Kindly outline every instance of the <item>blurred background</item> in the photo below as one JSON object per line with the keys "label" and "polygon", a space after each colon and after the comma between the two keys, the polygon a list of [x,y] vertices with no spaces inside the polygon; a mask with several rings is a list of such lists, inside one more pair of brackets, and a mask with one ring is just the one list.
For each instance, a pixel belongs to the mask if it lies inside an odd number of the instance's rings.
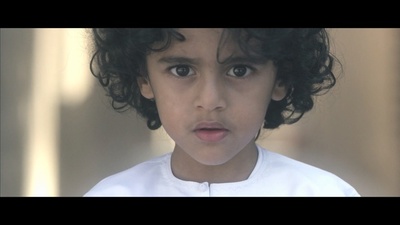
{"label": "blurred background", "polygon": [[[1,29],[1,196],[81,196],[103,178],[155,156],[171,151],[173,144],[163,130],[151,131],[147,129],[145,121],[132,112],[118,113],[113,110],[103,90],[89,71],[89,50],[87,44],[87,31],[83,29],[8,29]],[[362,196],[400,196],[400,29],[335,28],[328,29],[332,39],[332,49],[343,64],[344,70],[338,79],[337,86],[329,93],[317,99],[315,108],[294,125],[284,126],[276,130],[263,132],[257,143],[271,150],[332,172],[345,180],[357,189]]]}

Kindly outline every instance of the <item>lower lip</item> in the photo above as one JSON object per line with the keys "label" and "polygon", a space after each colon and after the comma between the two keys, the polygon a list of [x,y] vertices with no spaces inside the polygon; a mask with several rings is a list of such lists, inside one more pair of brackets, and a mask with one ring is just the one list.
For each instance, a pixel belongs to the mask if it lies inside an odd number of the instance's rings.
{"label": "lower lip", "polygon": [[200,130],[195,130],[195,133],[198,138],[203,141],[208,142],[216,142],[220,141],[224,138],[225,138],[228,133],[228,130],[222,129],[209,130],[203,129],[198,129]]}

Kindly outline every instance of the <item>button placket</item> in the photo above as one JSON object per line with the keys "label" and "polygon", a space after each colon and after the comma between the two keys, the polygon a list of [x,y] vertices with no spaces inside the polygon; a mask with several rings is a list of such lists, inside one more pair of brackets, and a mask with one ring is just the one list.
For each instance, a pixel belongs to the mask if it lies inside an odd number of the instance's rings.
{"label": "button placket", "polygon": [[198,189],[199,187],[199,191],[203,192],[208,191],[209,187],[208,188],[208,183],[205,182],[200,184],[199,185]]}

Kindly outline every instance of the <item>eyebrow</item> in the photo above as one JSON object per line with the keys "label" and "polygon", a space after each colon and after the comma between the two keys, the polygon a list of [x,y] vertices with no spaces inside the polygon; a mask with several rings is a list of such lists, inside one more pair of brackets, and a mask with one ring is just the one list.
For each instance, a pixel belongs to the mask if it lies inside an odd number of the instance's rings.
{"label": "eyebrow", "polygon": [[194,58],[185,57],[167,56],[159,59],[158,62],[163,63],[169,63],[186,64],[195,64],[199,63],[199,60]]}
{"label": "eyebrow", "polygon": [[[267,62],[268,61],[266,58],[260,57],[237,56],[234,56],[223,60],[220,64],[238,64],[242,63],[257,64],[263,64]],[[163,63],[187,64],[197,64],[201,61],[199,59],[187,57],[173,56],[166,56],[159,59],[158,62]]]}
{"label": "eyebrow", "polygon": [[238,64],[242,63],[255,64],[263,64],[267,62],[268,61],[266,58],[260,57],[242,56],[232,56],[234,57],[230,57],[224,60],[223,60],[222,64]]}

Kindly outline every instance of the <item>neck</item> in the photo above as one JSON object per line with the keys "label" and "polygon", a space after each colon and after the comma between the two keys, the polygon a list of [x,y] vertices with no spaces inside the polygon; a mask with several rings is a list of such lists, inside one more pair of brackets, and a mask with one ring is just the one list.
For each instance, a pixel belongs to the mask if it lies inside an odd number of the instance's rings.
{"label": "neck", "polygon": [[197,161],[184,151],[175,149],[171,158],[171,168],[174,175],[178,178],[182,180],[192,181],[202,183],[202,182],[215,183],[237,182],[245,180],[249,177],[257,162],[258,156],[258,150],[255,143],[250,143],[236,155],[225,163],[218,165],[206,165]]}

